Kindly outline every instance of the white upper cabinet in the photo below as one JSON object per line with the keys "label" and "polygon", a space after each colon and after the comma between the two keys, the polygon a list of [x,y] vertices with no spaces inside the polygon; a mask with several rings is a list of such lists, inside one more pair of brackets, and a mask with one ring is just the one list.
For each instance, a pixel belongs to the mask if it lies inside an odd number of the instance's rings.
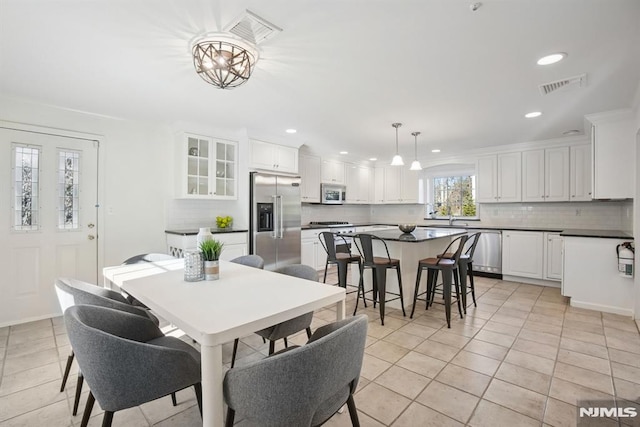
{"label": "white upper cabinet", "polygon": [[300,154],[299,160],[301,180],[301,201],[309,203],[320,203],[320,179],[321,161],[320,157],[303,154]]}
{"label": "white upper cabinet", "polygon": [[374,168],[374,176],[373,183],[374,181],[373,198],[373,202],[376,204],[380,204],[384,203],[384,198],[385,176],[385,167],[379,166]]}
{"label": "white upper cabinet", "polygon": [[635,191],[635,137],[635,129],[632,112],[625,110],[584,116],[593,124],[591,131],[593,168],[593,199],[610,199],[633,198]]}
{"label": "white upper cabinet", "polygon": [[293,147],[284,146],[263,141],[255,140],[250,140],[251,154],[250,166],[255,169],[259,169],[289,173],[298,173],[298,149]]}
{"label": "white upper cabinet", "polygon": [[176,149],[176,197],[181,198],[212,199],[222,199],[233,200],[237,199],[238,146],[237,142],[193,134],[183,133],[178,138]]}
{"label": "white upper cabinet", "polygon": [[344,184],[346,183],[345,176],[345,163],[340,161],[334,160],[322,160],[321,169],[321,180],[323,183]]}
{"label": "white upper cabinet", "polygon": [[570,201],[588,201],[592,200],[592,171],[591,144],[583,144],[570,147],[570,175],[569,179],[570,185]]}
{"label": "white upper cabinet", "polygon": [[[419,202],[419,172],[409,170],[409,168],[401,166],[386,166],[384,169],[383,203],[394,203],[411,204]],[[376,180],[375,199],[376,203],[380,203],[378,200],[380,195],[377,187],[379,176],[376,167]]]}
{"label": "white upper cabinet", "polygon": [[346,202],[356,204],[367,204],[371,202],[371,178],[373,174],[372,170],[369,167],[355,164],[346,164]]}
{"label": "white upper cabinet", "polygon": [[569,201],[569,147],[560,147],[558,148],[526,151],[522,153],[522,201],[528,202],[553,201]]}
{"label": "white upper cabinet", "polygon": [[522,201],[521,175],[522,171],[522,167],[521,152],[509,153],[480,157],[477,164],[477,198],[479,203],[495,203],[518,202]]}

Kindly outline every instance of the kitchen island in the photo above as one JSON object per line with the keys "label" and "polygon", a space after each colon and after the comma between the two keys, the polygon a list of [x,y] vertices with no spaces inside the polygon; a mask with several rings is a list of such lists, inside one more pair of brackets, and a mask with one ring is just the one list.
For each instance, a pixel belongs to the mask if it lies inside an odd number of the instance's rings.
{"label": "kitchen island", "polygon": [[[418,264],[419,260],[424,258],[433,257],[443,252],[449,243],[456,237],[467,233],[466,229],[446,228],[417,228],[411,233],[402,233],[399,229],[375,231],[366,233],[383,239],[387,246],[390,258],[400,259],[401,276],[403,287],[403,301],[406,310],[412,304]],[[396,274],[388,274],[386,285],[387,291],[399,293],[399,286]],[[374,256],[381,257],[387,257],[383,243],[375,240],[373,246]],[[370,290],[372,286],[372,273],[366,269],[364,275],[364,282],[365,290]],[[351,275],[353,284],[358,284],[360,275],[357,265],[352,265]],[[387,306],[394,308],[401,309],[400,302],[397,300],[390,302]],[[357,252],[356,248],[352,248],[352,252]]]}

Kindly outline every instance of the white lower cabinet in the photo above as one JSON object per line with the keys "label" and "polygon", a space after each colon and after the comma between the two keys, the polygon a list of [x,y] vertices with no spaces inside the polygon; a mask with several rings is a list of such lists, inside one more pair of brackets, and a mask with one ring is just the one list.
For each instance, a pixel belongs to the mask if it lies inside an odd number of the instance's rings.
{"label": "white lower cabinet", "polygon": [[547,280],[562,281],[563,265],[563,239],[559,233],[554,233],[544,232],[545,248],[545,252],[544,256],[545,260],[544,277]]}
{"label": "white lower cabinet", "polygon": [[539,279],[543,279],[543,254],[544,250],[543,241],[543,232],[513,231],[504,230],[503,233],[503,246],[502,257],[503,275],[515,276]]}
{"label": "white lower cabinet", "polygon": [[[225,244],[219,259],[228,261],[240,256],[248,254],[247,241],[247,232],[227,232],[223,233],[214,233],[213,238],[220,241]],[[181,258],[184,256],[184,249],[197,248],[197,236],[194,234],[188,234],[190,235],[166,233],[167,252],[172,255]]]}
{"label": "white lower cabinet", "polygon": [[311,230],[301,230],[301,263],[307,265],[313,266],[316,270],[324,270],[327,258],[325,249],[320,242],[318,237],[321,232],[330,231],[327,229],[315,229]]}
{"label": "white lower cabinet", "polygon": [[561,281],[563,264],[563,240],[559,233],[549,232],[515,231],[504,230],[503,235],[503,246],[502,253],[503,275],[552,281]]}

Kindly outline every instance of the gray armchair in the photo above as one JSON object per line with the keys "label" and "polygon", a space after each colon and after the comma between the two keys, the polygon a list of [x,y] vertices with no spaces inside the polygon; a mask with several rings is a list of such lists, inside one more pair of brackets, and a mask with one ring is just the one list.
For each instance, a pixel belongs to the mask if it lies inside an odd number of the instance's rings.
{"label": "gray armchair", "polygon": [[115,412],[142,404],[170,394],[191,386],[194,387],[199,407],[201,409],[201,372],[200,355],[198,351],[180,339],[165,336],[151,320],[134,314],[103,307],[84,305],[75,305],[65,311],[65,325],[79,365],[91,390],[88,397],[81,425],[85,427],[88,422],[95,399],[104,410],[103,427],[110,426]]}
{"label": "gray armchair", "polygon": [[287,427],[318,426],[325,422],[347,403],[353,426],[360,426],[353,396],[357,386],[361,368],[368,324],[366,316],[360,315],[318,328],[306,345],[281,352],[245,366],[229,370],[224,378],[224,395],[228,408],[226,426],[232,427],[236,412],[240,414],[252,425]]}
{"label": "gray armchair", "polygon": [[[124,296],[117,292],[95,285],[80,280],[69,278],[60,278],[55,280],[55,286],[56,292],[61,309],[63,313],[71,306],[82,304],[92,305],[110,308],[134,314],[151,320],[158,326],[159,320],[148,311],[148,310],[130,305]],[[78,374],[76,390],[74,400],[73,415],[77,414],[84,378],[81,370]],[[64,390],[74,358],[74,351],[72,350],[67,360],[60,391]],[[174,396],[172,396],[174,407],[177,403]]]}
{"label": "gray armchair", "polygon": [[[273,354],[275,349],[275,342],[280,339],[284,339],[285,347],[289,346],[286,338],[302,330],[306,330],[307,336],[311,338],[311,330],[310,326],[313,318],[313,311],[270,327],[257,331],[256,334],[269,341],[269,354]],[[318,281],[318,275],[316,270],[312,267],[301,264],[292,264],[277,269],[276,272],[316,282]],[[235,339],[232,357],[231,368],[235,367],[235,359],[239,339]]]}

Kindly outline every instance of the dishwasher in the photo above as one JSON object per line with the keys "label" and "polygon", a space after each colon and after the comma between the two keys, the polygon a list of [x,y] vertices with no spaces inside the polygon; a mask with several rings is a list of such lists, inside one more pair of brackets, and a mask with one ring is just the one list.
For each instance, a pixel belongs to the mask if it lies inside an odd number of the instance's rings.
{"label": "dishwasher", "polygon": [[481,232],[473,258],[473,271],[478,273],[479,276],[483,276],[502,279],[502,231],[493,229],[483,229],[481,230],[469,230],[469,235],[473,232]]}

